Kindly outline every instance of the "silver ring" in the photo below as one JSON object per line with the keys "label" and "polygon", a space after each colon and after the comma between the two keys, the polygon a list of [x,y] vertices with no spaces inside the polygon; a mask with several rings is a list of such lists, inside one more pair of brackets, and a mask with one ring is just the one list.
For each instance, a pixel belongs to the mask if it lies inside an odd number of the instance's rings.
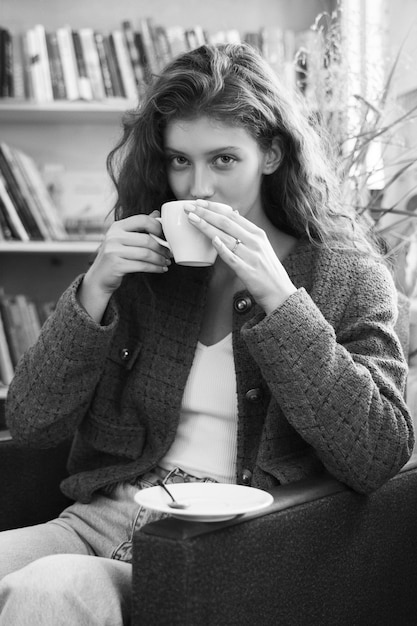
{"label": "silver ring", "polygon": [[237,248],[242,242],[239,238],[238,238],[235,239],[235,244],[233,248],[231,250],[232,253],[235,253]]}

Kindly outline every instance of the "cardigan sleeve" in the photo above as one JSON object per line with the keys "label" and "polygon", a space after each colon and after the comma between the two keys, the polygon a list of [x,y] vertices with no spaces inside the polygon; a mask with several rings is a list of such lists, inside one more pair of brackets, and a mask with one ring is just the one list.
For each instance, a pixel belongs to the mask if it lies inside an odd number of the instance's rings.
{"label": "cardigan sleeve", "polygon": [[412,420],[403,397],[407,368],[394,328],[397,313],[395,288],[387,269],[380,264],[375,264],[359,275],[351,293],[345,297],[344,311],[336,328],[331,325],[305,290],[301,288],[278,309],[268,316],[256,319],[242,329],[248,348],[260,367],[271,392],[283,411],[287,420],[314,449],[325,466],[333,475],[359,492],[367,493],[377,488],[398,472],[411,455],[414,443]]}
{"label": "cardigan sleeve", "polygon": [[117,321],[117,311],[112,302],[108,306],[102,324],[98,324],[92,319],[78,302],[76,294],[83,277],[79,276],[61,296],[53,313],[44,324],[38,341],[21,358],[10,386],[6,403],[6,422],[14,439],[22,443],[39,447],[53,446],[74,434],[76,428],[83,418],[89,406],[94,390],[101,375],[105,360]]}

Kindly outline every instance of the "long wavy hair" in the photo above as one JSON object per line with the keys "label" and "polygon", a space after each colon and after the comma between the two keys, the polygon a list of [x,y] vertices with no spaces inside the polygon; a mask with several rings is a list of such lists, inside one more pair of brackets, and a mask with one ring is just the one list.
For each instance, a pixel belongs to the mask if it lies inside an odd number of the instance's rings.
{"label": "long wavy hair", "polygon": [[319,126],[305,108],[300,98],[287,90],[265,60],[251,46],[244,44],[228,44],[217,46],[203,46],[182,55],[170,62],[160,74],[154,78],[138,108],[125,114],[123,121],[123,136],[107,158],[108,171],[117,189],[117,199],[114,207],[116,220],[137,213],[149,213],[166,201],[175,199],[167,178],[164,150],[164,136],[167,125],[174,121],[195,119],[200,116],[207,116],[224,123],[243,128],[257,141],[261,149],[268,150],[274,137],[279,139],[283,159],[276,171],[263,177],[261,185],[262,207],[272,224],[283,231],[298,238],[308,238],[315,244],[370,252],[376,249],[365,229],[359,224],[355,211],[350,212],[343,207],[339,193],[340,186],[335,174],[334,155],[329,155],[330,145]]}

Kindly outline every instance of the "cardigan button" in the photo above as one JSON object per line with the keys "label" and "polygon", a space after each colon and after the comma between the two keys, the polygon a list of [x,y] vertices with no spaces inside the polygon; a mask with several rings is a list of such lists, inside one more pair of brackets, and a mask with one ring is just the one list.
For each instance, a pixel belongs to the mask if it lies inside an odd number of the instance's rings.
{"label": "cardigan button", "polygon": [[244,469],[242,473],[242,482],[245,486],[249,486],[251,483],[252,476],[252,472],[248,469]]}
{"label": "cardigan button", "polygon": [[120,357],[122,361],[126,361],[128,360],[130,356],[130,352],[128,348],[125,347],[120,350]]}
{"label": "cardigan button", "polygon": [[234,308],[236,312],[242,314],[248,311],[252,308],[253,304],[252,300],[249,296],[245,296],[243,297],[237,297],[234,301]]}
{"label": "cardigan button", "polygon": [[263,396],[262,391],[260,388],[252,388],[254,389],[250,389],[246,392],[245,397],[247,401],[253,403],[257,403],[261,401]]}

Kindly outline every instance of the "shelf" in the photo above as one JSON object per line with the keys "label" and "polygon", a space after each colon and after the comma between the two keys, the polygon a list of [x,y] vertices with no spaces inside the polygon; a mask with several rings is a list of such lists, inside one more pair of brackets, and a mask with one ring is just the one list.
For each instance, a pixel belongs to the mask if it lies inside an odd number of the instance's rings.
{"label": "shelf", "polygon": [[0,102],[0,123],[32,123],[36,122],[59,123],[97,123],[95,124],[113,122],[120,118],[125,111],[135,107],[137,104],[124,98],[109,98],[99,102],[73,101],[58,101],[39,103],[34,101],[3,98]]}
{"label": "shelf", "polygon": [[47,254],[51,253],[68,254],[88,254],[95,253],[100,244],[100,241],[36,241],[22,242],[18,241],[14,242],[4,241],[0,241],[0,253],[26,253]]}

